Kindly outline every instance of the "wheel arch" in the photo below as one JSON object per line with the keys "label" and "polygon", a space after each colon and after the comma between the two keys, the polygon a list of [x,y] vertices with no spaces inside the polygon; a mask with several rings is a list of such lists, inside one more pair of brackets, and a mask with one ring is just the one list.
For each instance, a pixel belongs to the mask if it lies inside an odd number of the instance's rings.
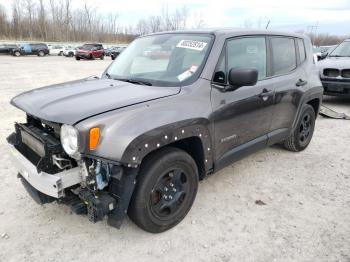
{"label": "wheel arch", "polygon": [[313,99],[312,99],[306,102],[308,103],[305,104],[308,104],[312,106],[314,110],[316,119],[320,108],[321,101],[320,98],[315,98]]}
{"label": "wheel arch", "polygon": [[320,107],[321,102],[322,103],[323,88],[322,86],[318,86],[310,89],[311,90],[306,91],[301,100],[299,104],[297,113],[294,119],[293,125],[291,131],[292,133],[296,126],[296,125],[301,114],[304,105],[307,104],[311,105],[315,111],[315,116],[317,117]]}
{"label": "wheel arch", "polygon": [[197,165],[200,179],[202,179],[211,168],[213,164],[211,136],[207,127],[200,124],[187,125],[184,123],[177,123],[152,130],[141,135],[133,140],[127,147],[123,154],[121,162],[128,163],[128,166],[136,167],[140,165],[144,159],[160,149],[166,147],[173,147],[181,149],[188,153],[195,161]]}

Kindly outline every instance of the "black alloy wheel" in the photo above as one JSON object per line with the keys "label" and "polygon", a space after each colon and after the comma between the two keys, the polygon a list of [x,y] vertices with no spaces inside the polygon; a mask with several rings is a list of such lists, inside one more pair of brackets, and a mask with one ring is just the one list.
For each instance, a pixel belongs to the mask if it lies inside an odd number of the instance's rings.
{"label": "black alloy wheel", "polygon": [[312,138],[315,126],[315,121],[316,117],[314,108],[310,104],[305,104],[302,109],[300,117],[297,123],[296,127],[289,137],[283,142],[285,148],[291,151],[298,152],[304,150],[309,144]]}
{"label": "black alloy wheel", "polygon": [[133,222],[146,231],[153,233],[159,233],[169,229],[180,223],[190,210],[195,199],[198,187],[198,169],[196,163],[190,155],[181,149],[170,147],[166,147],[155,152],[148,156],[142,162],[137,180],[136,186],[128,211],[129,216]]}

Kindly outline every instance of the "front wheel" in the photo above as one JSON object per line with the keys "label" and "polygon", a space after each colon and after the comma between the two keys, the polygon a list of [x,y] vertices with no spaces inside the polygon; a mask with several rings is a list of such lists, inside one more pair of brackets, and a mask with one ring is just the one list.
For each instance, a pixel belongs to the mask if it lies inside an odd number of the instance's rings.
{"label": "front wheel", "polygon": [[42,57],[46,54],[42,51],[39,51],[38,54],[38,56]]}
{"label": "front wheel", "polygon": [[155,153],[146,159],[141,166],[140,173],[137,180],[137,184],[128,212],[129,216],[133,222],[146,231],[153,233],[159,233],[167,230],[178,224],[187,214],[192,206],[197,193],[198,185],[198,170],[195,162],[191,156],[184,151],[176,148],[169,147],[161,150]]}
{"label": "front wheel", "polygon": [[18,51],[15,51],[14,54],[14,56],[18,57],[22,54]]}
{"label": "front wheel", "polygon": [[315,118],[316,120],[315,112],[312,106],[311,106],[307,104],[305,105],[304,105],[299,119],[296,127],[294,131],[284,142],[284,147],[289,150],[291,151],[298,152],[304,150],[309,144],[312,138],[315,126]]}
{"label": "front wheel", "polygon": [[104,60],[104,55],[103,55],[99,58],[102,60]]}
{"label": "front wheel", "polygon": [[78,56],[75,57],[76,60],[80,60],[80,57]]}

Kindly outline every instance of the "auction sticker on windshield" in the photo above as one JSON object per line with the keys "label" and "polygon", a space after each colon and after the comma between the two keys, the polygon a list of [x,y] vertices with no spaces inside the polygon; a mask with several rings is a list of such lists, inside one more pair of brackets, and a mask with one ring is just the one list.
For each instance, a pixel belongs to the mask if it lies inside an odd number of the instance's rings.
{"label": "auction sticker on windshield", "polygon": [[178,43],[177,47],[182,48],[186,48],[195,50],[200,51],[202,51],[208,43],[194,40],[182,40]]}

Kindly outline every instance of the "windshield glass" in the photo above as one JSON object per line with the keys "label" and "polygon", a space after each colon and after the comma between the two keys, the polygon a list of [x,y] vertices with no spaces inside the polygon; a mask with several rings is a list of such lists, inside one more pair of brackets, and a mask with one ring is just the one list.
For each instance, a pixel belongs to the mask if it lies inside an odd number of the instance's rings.
{"label": "windshield glass", "polygon": [[81,49],[86,50],[90,50],[96,46],[89,44],[84,44],[81,48]]}
{"label": "windshield glass", "polygon": [[334,57],[350,57],[350,41],[345,41],[340,44],[331,52],[329,56]]}
{"label": "windshield glass", "polygon": [[153,35],[139,38],[130,44],[118,57],[107,70],[107,75],[113,79],[124,80],[139,80],[146,81],[150,84],[155,85],[175,86],[180,84],[188,83],[197,79],[203,66],[213,40],[213,36],[206,34],[182,34],[167,34]]}

